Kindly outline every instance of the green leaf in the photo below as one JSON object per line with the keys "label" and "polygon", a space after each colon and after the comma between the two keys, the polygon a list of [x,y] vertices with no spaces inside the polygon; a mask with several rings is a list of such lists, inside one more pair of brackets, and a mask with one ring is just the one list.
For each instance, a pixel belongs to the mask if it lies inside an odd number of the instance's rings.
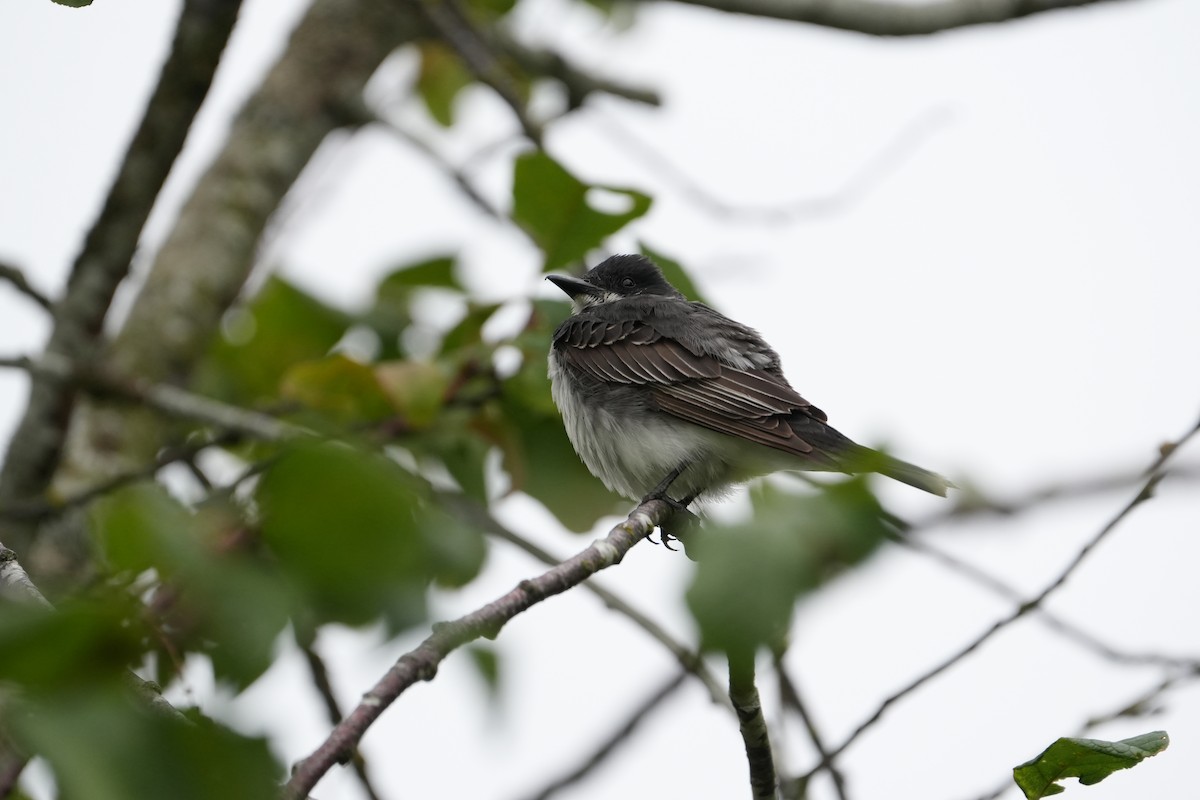
{"label": "green leaf", "polygon": [[337,444],[305,442],[292,445],[270,468],[258,485],[257,496],[263,516],[262,533],[285,572],[310,601],[317,622],[334,621],[358,626],[383,616],[395,631],[425,620],[425,590],[432,579],[459,585],[477,574],[484,548],[479,532],[443,515],[424,494],[423,486],[391,460]]}
{"label": "green leaf", "polygon": [[175,800],[259,800],[276,796],[283,771],[273,759],[264,739],[241,736],[202,718],[190,724],[148,710],[118,686],[102,691],[70,691],[32,698],[13,698],[17,713],[6,713],[6,727],[27,750],[47,759],[63,800],[129,800],[133,798],[171,798]]}
{"label": "green leaf", "polygon": [[392,408],[401,415],[408,425],[415,428],[424,428],[433,423],[444,404],[449,379],[441,367],[434,363],[415,361],[393,361],[376,365],[374,369],[376,379]]}
{"label": "green leaf", "polygon": [[1169,737],[1165,731],[1154,731],[1142,735],[1114,742],[1102,740],[1075,738],[1060,738],[1035,758],[1014,768],[1014,780],[1029,800],[1034,800],[1065,791],[1057,782],[1075,776],[1083,786],[1100,782],[1114,772],[1134,766],[1146,758],[1156,755],[1166,749],[1169,744]]}
{"label": "green leaf", "polygon": [[453,109],[455,99],[460,91],[474,80],[472,73],[466,68],[453,50],[437,41],[425,41],[419,47],[421,61],[416,87],[430,114],[438,123],[445,127],[451,126],[454,120]]}
{"label": "green leaf", "polygon": [[137,660],[141,651],[140,630],[131,624],[119,603],[91,598],[87,605],[63,605],[58,610],[7,604],[0,619],[0,681],[18,684],[24,687],[54,691],[67,687],[108,682],[116,683],[117,678]]}
{"label": "green leaf", "polygon": [[155,605],[176,648],[210,655],[217,676],[242,688],[260,676],[272,663],[275,638],[286,623],[293,602],[286,588],[247,553],[217,551],[220,542],[229,540],[242,524],[237,514],[208,507],[198,515],[191,513],[157,484],[149,481],[120,489],[95,504],[92,514],[93,529],[111,568],[136,574],[152,567],[164,583],[167,601]]}
{"label": "green leaf", "polygon": [[340,353],[322,359],[298,363],[286,371],[281,381],[281,396],[286,399],[296,400],[311,409],[322,412],[341,423],[376,421],[392,416],[393,410],[389,397],[380,384],[372,367],[353,360]]}
{"label": "green leaf", "polygon": [[462,291],[462,286],[456,275],[456,259],[452,256],[440,256],[397,267],[381,281],[377,290],[377,298],[386,301],[407,301],[410,291],[417,288],[441,288]]}
{"label": "green leaf", "polygon": [[278,277],[272,277],[246,308],[232,312],[224,334],[213,346],[197,370],[195,384],[200,392],[242,405],[254,405],[277,398],[281,379],[294,364],[323,357],[341,339],[349,324],[347,316],[329,307]]}
{"label": "green leaf", "polygon": [[263,513],[262,534],[287,574],[293,578],[312,603],[320,621],[338,621],[353,625],[363,624],[383,615],[399,628],[425,619],[424,583],[431,571],[428,555],[415,524],[415,510],[420,500],[413,481],[396,465],[380,457],[335,444],[301,443],[290,448],[266,471],[256,492]]}
{"label": "green leaf", "polygon": [[772,646],[787,634],[796,600],[826,582],[835,573],[866,558],[884,541],[888,531],[882,520],[882,510],[860,477],[831,486],[817,494],[791,494],[764,482],[754,495],[754,514],[748,522],[727,526],[709,525],[697,532],[696,540],[687,542],[688,554],[699,562],[686,601],[699,626],[704,648],[737,653],[751,652],[759,646]]}
{"label": "green leaf", "polygon": [[652,248],[643,242],[639,242],[639,248],[641,253],[659,265],[668,281],[690,300],[707,303],[706,299],[702,296],[681,264],[677,261]]}
{"label": "green leaf", "polygon": [[[545,270],[554,269],[581,258],[631,221],[644,215],[650,209],[651,197],[635,190],[610,187],[593,187],[581,182],[542,151],[522,154],[516,161],[513,191],[514,196],[513,215],[515,221],[530,234],[545,254]],[[595,209],[588,203],[587,194],[593,188],[624,196],[630,200],[629,210],[619,213],[611,213]]]}
{"label": "green leaf", "polygon": [[56,4],[69,7],[78,8],[89,6],[94,0],[51,0]]}

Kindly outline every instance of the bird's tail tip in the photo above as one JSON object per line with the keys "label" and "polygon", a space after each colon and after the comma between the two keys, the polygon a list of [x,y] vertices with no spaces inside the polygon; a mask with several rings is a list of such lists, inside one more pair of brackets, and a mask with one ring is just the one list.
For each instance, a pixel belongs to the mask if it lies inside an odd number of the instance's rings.
{"label": "bird's tail tip", "polygon": [[916,488],[941,497],[947,497],[949,490],[959,488],[954,482],[941,475],[877,451],[863,448],[860,471],[874,472]]}

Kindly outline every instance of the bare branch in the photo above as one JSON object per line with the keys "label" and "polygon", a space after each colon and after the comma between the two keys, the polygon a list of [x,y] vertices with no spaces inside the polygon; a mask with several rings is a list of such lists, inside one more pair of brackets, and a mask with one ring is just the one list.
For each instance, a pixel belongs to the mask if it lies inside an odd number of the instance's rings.
{"label": "bare branch", "polygon": [[578,585],[597,572],[620,562],[629,549],[646,536],[672,511],[664,501],[652,500],[643,503],[631,512],[626,520],[612,529],[608,535],[574,556],[535,578],[523,581],[506,595],[456,620],[435,624],[431,635],[415,649],[403,655],[363,698],[356,708],[337,725],[316,751],[297,764],[284,791],[284,797],[291,800],[303,797],[332,766],[353,750],[371,725],[390,704],[416,682],[432,680],[442,660],[455,649],[481,637],[494,638],[508,621],[537,603]]}
{"label": "bare branch", "polygon": [[[622,598],[592,581],[587,581],[582,588],[598,597],[608,608],[627,617],[670,651],[684,669],[693,674],[704,684],[714,702],[731,710],[725,689],[705,664],[700,654],[672,637],[665,629]],[[530,541],[504,526],[479,506],[468,502],[462,495],[442,493],[438,498],[441,504],[482,530],[512,544],[545,564],[553,566],[563,561]]]}
{"label": "bare branch", "polygon": [[859,737],[881,719],[886,710],[901,699],[964,659],[1000,631],[1036,609],[1053,593],[1060,588],[1086,558],[1132,511],[1152,497],[1155,488],[1165,475],[1163,470],[1169,457],[1200,431],[1200,420],[1185,435],[1175,442],[1163,446],[1158,457],[1148,469],[1149,476],[1138,493],[1088,542],[1076,554],[1059,575],[1035,596],[1022,603],[1009,615],[997,621],[963,648],[885,699],[870,717],[860,724],[842,743],[800,780],[805,780],[819,770],[827,767],[827,762],[837,757]]}
{"label": "bare branch", "polygon": [[94,395],[115,396],[126,401],[135,401],[170,416],[210,424],[222,431],[237,433],[254,438],[274,441],[312,434],[305,429],[262,413],[237,407],[165,384],[155,384],[141,380],[125,379],[97,370],[74,369],[71,360],[48,354],[38,361],[23,357],[0,357],[0,368],[16,368],[25,370],[36,376],[47,376],[63,384],[72,384]]}
{"label": "bare branch", "polygon": [[535,795],[530,795],[530,800],[548,800],[564,789],[582,780],[612,755],[620,745],[627,743],[638,726],[682,685],[689,673],[684,670],[678,673],[644,701],[629,715],[628,719],[609,736],[576,768],[562,777],[556,779]]}
{"label": "bare branch", "polygon": [[1101,0],[933,0],[929,2],[913,3],[890,0],[677,0],[683,3],[732,13],[804,23],[877,36],[918,36],[964,27],[1004,22],[1051,11],[1091,5]]}
{"label": "bare branch", "polygon": [[777,789],[777,779],[767,726],[755,681],[754,652],[740,654],[729,653],[729,695],[738,716],[749,768],[752,797],[756,800],[775,800]]}
{"label": "bare branch", "polygon": [[[101,212],[94,223],[73,266],[63,298],[56,306],[54,323],[45,354],[89,363],[99,349],[102,327],[116,288],[126,277],[141,231],[171,168],[183,146],[189,128],[209,88],[240,7],[240,0],[187,0],[180,15],[171,52]],[[33,376],[29,403],[12,439],[0,475],[0,502],[42,495],[59,462],[74,401],[71,388],[50,375]],[[7,533],[18,550],[26,548],[33,532],[14,524]]]}
{"label": "bare branch", "polygon": [[0,262],[0,279],[9,282],[14,288],[34,301],[44,309],[52,312],[54,307],[54,301],[45,294],[31,285],[22,271],[16,267],[6,263]]}

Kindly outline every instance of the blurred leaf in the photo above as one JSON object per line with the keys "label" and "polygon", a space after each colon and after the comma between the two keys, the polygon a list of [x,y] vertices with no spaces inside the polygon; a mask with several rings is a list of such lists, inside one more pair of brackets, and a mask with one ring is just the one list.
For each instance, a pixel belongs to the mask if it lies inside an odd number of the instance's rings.
{"label": "blurred leaf", "polygon": [[130,625],[121,603],[114,599],[106,603],[99,598],[91,598],[86,606],[71,604],[57,610],[8,604],[0,616],[0,681],[18,684],[26,688],[39,688],[53,691],[82,684],[113,683],[139,658],[142,649],[140,631]]}
{"label": "blurred leaf", "polygon": [[284,375],[281,382],[281,396],[301,403],[311,409],[325,413],[338,422],[347,423],[382,420],[393,415],[393,409],[389,397],[380,384],[372,367],[353,360],[340,353],[322,359],[298,363],[290,368]]}
{"label": "blurred leaf", "polygon": [[271,277],[247,307],[231,313],[232,322],[222,337],[216,341],[196,371],[195,385],[200,392],[242,405],[254,405],[277,398],[282,375],[294,364],[325,356],[344,334],[349,324],[347,316],[329,307],[278,277]]}
{"label": "blurred leaf", "polygon": [[130,800],[134,798],[170,798],[174,800],[259,800],[276,796],[283,771],[274,761],[264,739],[240,736],[203,718],[192,725],[145,709],[125,692],[116,687],[106,691],[62,692],[33,699],[19,698],[19,713],[6,714],[6,726],[27,749],[45,758],[53,771],[60,795],[65,800]]}
{"label": "blurred leaf", "polygon": [[1093,739],[1061,738],[1032,760],[1014,768],[1014,780],[1029,800],[1034,800],[1063,792],[1064,788],[1057,782],[1075,776],[1082,785],[1092,785],[1101,781],[1116,771],[1132,767],[1146,758],[1156,755],[1166,749],[1169,744],[1169,737],[1165,731],[1156,731],[1114,742]]}
{"label": "blurred leaf", "polygon": [[263,514],[262,534],[288,575],[296,581],[315,606],[320,621],[339,621],[354,625],[366,623],[384,614],[397,626],[416,624],[425,617],[424,583],[432,571],[421,537],[415,526],[415,511],[419,501],[414,482],[397,466],[385,459],[340,445],[305,442],[290,448],[266,471],[256,491]]}
{"label": "blurred leaf", "polygon": [[440,352],[447,356],[473,356],[479,353],[465,352],[483,344],[482,328],[499,308],[501,304],[471,304],[466,315],[454,327],[449,330],[443,338]]}
{"label": "blurred leaf", "polygon": [[667,280],[690,300],[696,301],[708,304],[707,300],[702,296],[681,264],[677,261],[653,249],[643,242],[639,242],[640,252],[652,260],[660,266]]}
{"label": "blurred leaf", "polygon": [[461,291],[462,287],[456,276],[456,259],[451,256],[440,256],[399,267],[388,274],[380,283],[377,290],[377,299],[392,302],[406,302],[410,295],[411,290],[418,288],[439,288],[452,289]]}
{"label": "blurred leaf", "polygon": [[[652,205],[650,196],[634,190],[610,187],[592,187],[578,180],[541,150],[520,155],[516,161],[513,191],[514,196],[513,215],[515,221],[532,236],[545,255],[545,270],[554,269],[581,258],[631,221],[644,215]],[[594,188],[629,198],[629,209],[620,213],[611,213],[595,209],[588,201],[587,193]]]}
{"label": "blurred leaf", "polygon": [[511,476],[514,490],[521,490],[538,500],[570,530],[578,532],[589,531],[600,517],[618,512],[627,502],[605,488],[601,481],[590,474],[582,463],[568,440],[560,417],[541,414],[519,402],[519,398],[506,393],[502,406],[509,435],[502,450],[504,467]]}
{"label": "blurred leaf", "polygon": [[790,494],[765,483],[755,492],[753,517],[748,522],[727,526],[710,525],[702,531],[703,537],[687,550],[699,563],[686,600],[699,626],[705,648],[730,652],[744,652],[778,642],[787,632],[796,600],[847,566],[859,563],[874,551],[887,535],[879,505],[860,477],[834,485],[816,495]]}
{"label": "blurred leaf", "polygon": [[424,620],[426,588],[432,579],[459,585],[475,575],[483,558],[482,535],[448,518],[431,505],[420,484],[391,460],[336,444],[305,442],[293,445],[266,471],[256,491],[263,516],[262,533],[284,570],[311,601],[318,622],[335,621],[358,626],[383,616],[394,631]]}
{"label": "blurred leaf", "polygon": [[376,365],[374,372],[379,386],[395,411],[401,415],[407,424],[415,428],[428,427],[435,419],[442,408],[450,379],[437,364],[415,361],[393,361]]}
{"label": "blurred leaf", "polygon": [[68,7],[79,8],[89,6],[94,0],[52,0],[54,3]]}
{"label": "blurred leaf", "polygon": [[455,99],[460,91],[475,80],[472,73],[464,66],[455,52],[445,45],[435,41],[423,41],[418,48],[421,59],[416,88],[432,117],[445,128],[451,126],[454,120],[453,109]]}
{"label": "blurred leaf", "polygon": [[163,593],[152,606],[170,632],[174,646],[211,656],[217,677],[242,689],[262,674],[272,663],[275,638],[286,624],[292,601],[284,586],[245,553],[216,551],[217,542],[229,538],[229,525],[240,525],[240,519],[232,515],[205,514],[198,517],[187,510],[160,485],[149,481],[120,489],[93,505],[93,529],[111,567],[136,574],[152,567],[164,584]]}
{"label": "blurred leaf", "polygon": [[127,570],[135,575],[151,568],[158,569],[160,578],[168,580],[177,575],[180,569],[203,557],[202,549],[197,539],[192,515],[159,484],[149,480],[118,489],[92,505],[91,515],[94,532],[111,567],[118,571]]}

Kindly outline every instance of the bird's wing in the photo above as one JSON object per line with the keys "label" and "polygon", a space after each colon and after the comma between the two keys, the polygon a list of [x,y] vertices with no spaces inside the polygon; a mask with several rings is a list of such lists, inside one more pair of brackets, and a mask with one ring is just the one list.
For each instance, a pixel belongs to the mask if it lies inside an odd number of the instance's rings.
{"label": "bird's wing", "polygon": [[566,363],[602,383],[652,386],[652,399],[659,409],[683,420],[733,436],[797,455],[811,454],[815,447],[796,432],[792,423],[804,420],[819,423],[814,427],[823,431],[826,416],[792,389],[781,376],[760,369],[735,367],[689,348],[657,331],[650,323],[632,320],[612,321],[576,316],[567,321],[556,334],[554,346]]}

